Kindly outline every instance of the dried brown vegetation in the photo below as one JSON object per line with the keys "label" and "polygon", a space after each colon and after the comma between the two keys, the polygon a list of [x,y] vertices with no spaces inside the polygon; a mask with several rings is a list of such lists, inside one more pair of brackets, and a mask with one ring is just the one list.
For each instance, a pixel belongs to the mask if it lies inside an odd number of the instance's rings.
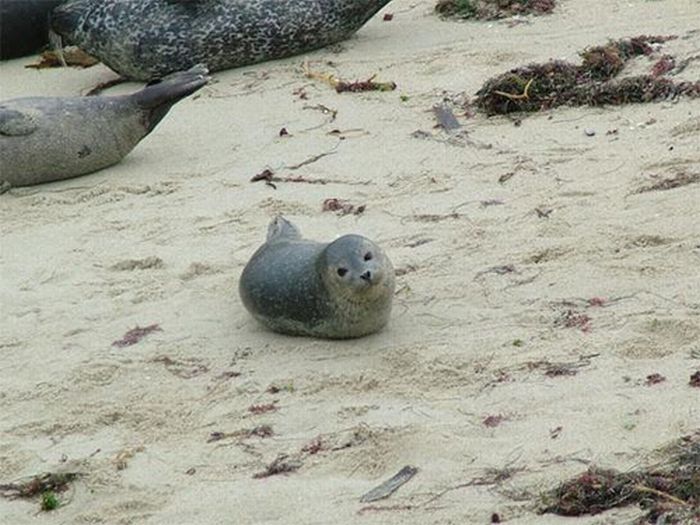
{"label": "dried brown vegetation", "polygon": [[661,76],[660,69],[656,67],[649,75],[638,75],[615,80],[633,57],[653,55],[652,44],[660,44],[672,38],[667,36],[639,36],[634,38],[612,41],[605,45],[589,48],[580,53],[582,64],[578,65],[558,60],[516,68],[487,81],[477,93],[476,105],[488,115],[503,114],[522,111],[528,112],[539,111],[563,105],[577,106],[586,105],[595,106],[647,102],[675,98],[679,96],[700,97],[700,82],[678,82]]}
{"label": "dried brown vegetation", "polygon": [[667,449],[670,457],[666,462],[650,467],[627,472],[593,467],[572,479],[564,482],[543,497],[542,513],[553,513],[566,516],[579,516],[587,514],[596,514],[612,508],[636,504],[646,511],[645,520],[649,523],[697,523],[700,518],[700,432],[693,435],[682,438]]}

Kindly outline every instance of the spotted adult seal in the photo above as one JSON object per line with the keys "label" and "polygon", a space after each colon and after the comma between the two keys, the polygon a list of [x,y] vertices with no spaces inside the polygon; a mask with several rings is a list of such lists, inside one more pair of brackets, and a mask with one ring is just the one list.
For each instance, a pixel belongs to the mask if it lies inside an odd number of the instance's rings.
{"label": "spotted adult seal", "polygon": [[304,239],[294,225],[282,217],[277,217],[270,224],[266,241],[254,254],[243,270],[239,283],[239,292],[244,305],[253,316],[271,330],[287,334],[336,339],[361,337],[380,330],[389,320],[394,289],[394,271],[391,263],[380,247],[367,238],[357,235],[345,235],[330,243],[322,243]]}
{"label": "spotted adult seal", "polygon": [[10,59],[36,53],[49,43],[49,31],[48,27],[49,13],[64,0],[0,0],[0,59]]}
{"label": "spotted adult seal", "polygon": [[146,80],[175,71],[186,69],[197,63],[204,63],[212,72],[299,54],[338,42],[351,36],[390,0],[71,0],[55,9],[52,15],[51,28],[70,44],[76,45],[126,78]]}
{"label": "spotted adult seal", "polygon": [[118,162],[152,131],[175,103],[204,86],[208,80],[206,67],[197,66],[187,71],[176,73],[148,85],[143,89],[130,95],[83,97],[41,97],[21,98],[0,102],[0,181],[5,186],[24,186],[69,178],[93,172]]}

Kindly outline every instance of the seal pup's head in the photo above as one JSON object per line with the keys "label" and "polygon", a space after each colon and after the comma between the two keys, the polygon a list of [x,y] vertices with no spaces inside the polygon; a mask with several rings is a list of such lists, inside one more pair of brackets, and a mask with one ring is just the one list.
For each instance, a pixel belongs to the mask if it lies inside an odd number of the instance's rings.
{"label": "seal pup's head", "polygon": [[324,283],[336,293],[349,299],[352,296],[367,298],[393,292],[394,280],[394,272],[392,264],[381,248],[370,240],[360,235],[350,234],[341,237],[327,245],[319,259],[321,265],[320,269]]}

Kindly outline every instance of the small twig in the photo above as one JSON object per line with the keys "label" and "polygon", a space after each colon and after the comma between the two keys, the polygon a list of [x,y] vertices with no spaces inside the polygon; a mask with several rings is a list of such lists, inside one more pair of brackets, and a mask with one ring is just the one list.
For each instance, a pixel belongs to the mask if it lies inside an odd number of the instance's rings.
{"label": "small twig", "polygon": [[374,82],[376,75],[372,75],[369,79],[362,81],[348,82],[342,80],[330,73],[321,73],[312,71],[309,66],[308,62],[304,62],[303,67],[304,75],[308,78],[321,81],[328,84],[332,87],[339,93],[347,91],[350,92],[375,91],[393,91],[397,87],[395,82]]}
{"label": "small twig", "polygon": [[493,93],[503,96],[511,100],[528,100],[529,96],[528,91],[534,79],[534,77],[527,82],[525,86],[522,94],[512,94],[497,90],[494,90]]}
{"label": "small twig", "polygon": [[335,89],[340,81],[335,75],[328,73],[321,73],[315,72],[310,69],[309,63],[305,61],[303,65],[304,76],[310,79],[319,80],[328,84]]}
{"label": "small twig", "polygon": [[295,165],[286,167],[287,169],[292,170],[296,170],[302,167],[313,163],[325,157],[336,153],[335,149],[337,148],[337,144],[333,150],[315,155]]}
{"label": "small twig", "polygon": [[306,105],[301,109],[317,110],[331,117],[329,122],[333,122],[337,116],[338,110],[330,108],[322,104],[318,104],[313,106]]}
{"label": "small twig", "polygon": [[649,493],[669,500],[677,504],[687,507],[691,505],[687,502],[670,494],[653,488],[638,484],[633,487],[635,491]]}

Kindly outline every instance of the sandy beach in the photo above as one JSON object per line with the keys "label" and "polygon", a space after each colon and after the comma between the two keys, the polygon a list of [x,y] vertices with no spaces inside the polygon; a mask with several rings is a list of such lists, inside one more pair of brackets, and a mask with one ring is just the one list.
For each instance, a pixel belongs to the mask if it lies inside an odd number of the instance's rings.
{"label": "sandy beach", "polygon": [[[436,127],[434,104],[470,99],[486,80],[516,66],[557,58],[577,62],[580,50],[613,39],[649,34],[677,35],[653,57],[636,58],[629,71],[640,72],[666,52],[683,61],[700,53],[700,13],[696,0],[562,0],[551,15],[487,22],[451,22],[435,16],[433,0],[394,0],[347,42],[306,55],[215,74],[210,84],[173,108],[156,130],[119,164],[92,175],[34,187],[12,189],[0,197],[0,415],[0,483],[58,470],[82,473],[54,512],[40,512],[36,501],[0,499],[0,521],[9,524],[487,524],[496,512],[503,522],[521,525],[630,523],[643,513],[634,506],[576,519],[537,514],[537,495],[592,465],[626,470],[650,461],[659,447],[700,429],[700,389],[689,386],[689,376],[700,368],[700,184],[653,190],[655,183],[683,174],[700,174],[700,99],[599,108],[560,108],[518,118],[456,115],[462,127],[452,134]],[[269,220],[283,213],[309,237],[326,241],[346,233],[361,233],[382,245],[398,271],[393,317],[385,331],[354,341],[329,341],[278,336],[257,325],[238,300],[237,280],[250,255],[263,241]],[[36,56],[0,63],[0,100],[29,95],[79,95],[116,75],[105,67],[27,70]],[[303,61],[314,70],[346,78],[397,82],[396,91],[337,94],[328,84],[304,77]],[[360,497],[407,465],[418,467],[418,474],[388,499],[364,504]],[[366,207],[358,216],[321,210],[329,197]],[[133,346],[114,346],[131,328],[158,326]],[[293,472],[255,478],[284,454]],[[676,80],[700,80],[700,60],[690,60]],[[250,180],[267,168],[283,180],[271,185]],[[142,85],[125,83],[106,94],[129,93]]]}

